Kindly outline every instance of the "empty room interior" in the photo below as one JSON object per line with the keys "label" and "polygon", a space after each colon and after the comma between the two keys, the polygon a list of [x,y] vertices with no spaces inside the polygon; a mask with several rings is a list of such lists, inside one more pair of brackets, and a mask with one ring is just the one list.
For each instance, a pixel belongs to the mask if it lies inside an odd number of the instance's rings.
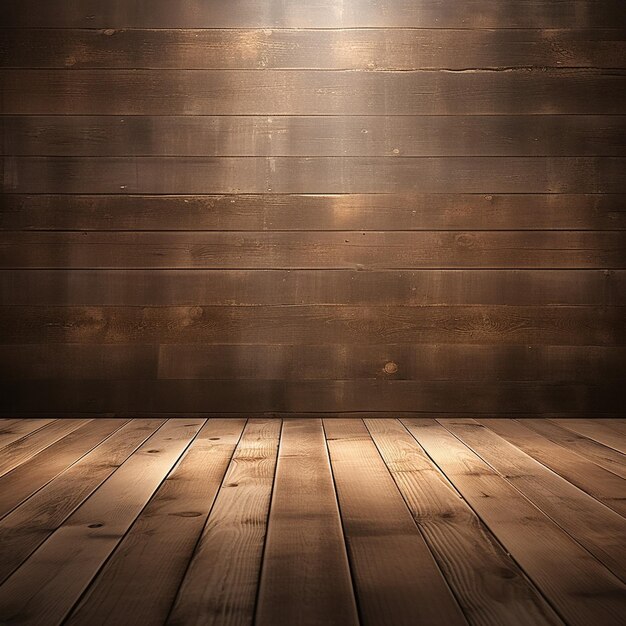
{"label": "empty room interior", "polygon": [[0,626],[625,626],[626,617],[626,4],[619,0],[4,0],[0,4],[0,552]]}

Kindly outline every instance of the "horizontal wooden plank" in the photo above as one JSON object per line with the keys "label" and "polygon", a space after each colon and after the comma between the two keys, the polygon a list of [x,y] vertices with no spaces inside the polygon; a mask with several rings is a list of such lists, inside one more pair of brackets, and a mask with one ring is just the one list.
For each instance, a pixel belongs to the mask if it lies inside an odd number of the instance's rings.
{"label": "horizontal wooden plank", "polygon": [[549,115],[515,116],[488,116],[165,116],[11,116],[0,118],[0,129],[4,136],[4,155],[109,156],[409,156],[622,156],[626,154],[626,127],[622,116]]}
{"label": "horizontal wooden plank", "polygon": [[[225,346],[163,345],[159,351],[159,379],[166,379],[243,379],[247,378],[299,380],[316,379],[369,379],[374,378],[404,380],[530,380],[550,382],[576,381],[581,382],[596,382],[623,379],[623,369],[626,365],[626,349],[591,346],[491,346],[450,344],[438,345],[413,345],[371,346],[367,345],[299,346]],[[16,358],[12,363],[14,372],[17,364]]]}
{"label": "horizontal wooden plank", "polygon": [[547,70],[536,68],[505,71],[413,71],[409,72],[252,70],[58,70],[0,70],[0,81],[3,85],[3,113],[17,115],[33,114],[144,115],[328,115],[341,114],[362,115],[547,114],[621,114],[626,106],[626,83],[624,69],[565,69]]}
{"label": "horizontal wooden plank", "polygon": [[0,413],[18,415],[102,414],[107,413],[129,416],[149,415],[226,414],[247,415],[279,413],[335,414],[344,412],[383,413],[462,413],[496,415],[556,414],[570,416],[623,415],[624,389],[621,383],[598,385],[521,382],[488,382],[438,381],[423,382],[405,381],[235,381],[231,380],[211,381],[176,380],[160,381],[64,381],[3,381],[0,385]]}
{"label": "horizontal wooden plank", "polygon": [[133,345],[129,346],[121,345],[89,346],[79,344],[51,345],[29,345],[0,346],[0,376],[10,379],[58,379],[62,378],[75,379],[150,379],[158,377],[158,346]]}
{"label": "horizontal wooden plank", "polygon": [[334,69],[401,70],[436,68],[458,69],[542,66],[547,67],[623,67],[626,53],[626,31],[618,29],[598,30],[514,30],[370,29],[311,29],[251,29],[228,30],[218,29],[79,29],[74,30],[46,28],[24,30],[0,29],[0,68],[68,68],[221,69]]}
{"label": "horizontal wooden plank", "polygon": [[181,379],[336,380],[355,379],[492,381],[597,382],[622,379],[626,360],[626,348],[591,346],[493,345],[433,344],[407,345],[218,345],[179,344],[156,346],[147,345],[75,344],[35,345],[0,345],[0,377],[8,380],[31,379],[49,380],[70,379]]}
{"label": "horizontal wooden plank", "polygon": [[264,231],[269,230],[477,230],[534,230],[538,229],[573,230],[626,230],[626,194],[411,194],[391,193],[387,194],[249,194],[193,196],[81,195],[6,195],[1,199],[0,230],[210,230]]}
{"label": "horizontal wooden plank", "polygon": [[110,233],[88,232],[76,233],[54,232],[0,232],[0,268],[266,268],[393,269],[437,268],[626,268],[626,231],[578,231],[364,232],[300,232],[124,232]]}
{"label": "horizontal wooden plank", "polygon": [[118,194],[123,193],[170,194],[239,193],[388,193],[398,192],[431,193],[624,193],[623,171],[626,167],[626,158],[614,157],[397,157],[86,157],[3,157],[4,172],[3,189],[6,193]]}
{"label": "horizontal wooden plank", "polygon": [[0,300],[6,305],[116,305],[141,306],[178,305],[191,306],[214,305],[244,306],[259,305],[331,304],[374,305],[390,306],[399,305],[626,305],[626,270],[400,270],[378,271],[322,270],[121,270],[0,270]]}
{"label": "horizontal wooden plank", "polygon": [[1,306],[0,311],[0,344],[82,343],[87,344],[123,343],[277,344],[321,345],[326,344],[400,344],[423,343],[596,345],[614,346],[626,344],[626,327],[623,307],[515,307],[503,306],[445,307],[365,307],[343,306],[215,307],[27,307]]}
{"label": "horizontal wooden plank", "polygon": [[284,0],[277,5],[275,0],[242,0],[226,6],[218,2],[197,2],[193,0],[183,0],[174,6],[167,0],[153,0],[148,8],[141,10],[123,0],[111,0],[105,4],[97,0],[84,0],[68,3],[63,0],[49,0],[43,4],[35,0],[5,0],[0,7],[0,24],[13,27],[67,27],[114,28],[134,27],[141,28],[176,28],[291,27],[295,28],[318,27],[342,28],[353,27],[409,27],[429,28],[458,27],[462,28],[525,27],[565,28],[578,27],[610,27],[621,23],[623,5],[620,0],[566,0],[555,2],[551,0],[469,0],[461,4],[451,5],[448,0],[425,0],[417,4],[411,0],[394,0],[388,3],[377,0],[362,0],[347,4],[341,0]]}

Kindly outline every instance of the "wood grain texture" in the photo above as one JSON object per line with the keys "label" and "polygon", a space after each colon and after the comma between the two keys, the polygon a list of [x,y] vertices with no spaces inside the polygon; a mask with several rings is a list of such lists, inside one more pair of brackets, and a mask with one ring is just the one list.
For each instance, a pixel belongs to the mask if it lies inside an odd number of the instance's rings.
{"label": "wood grain texture", "polygon": [[[155,419],[136,419],[129,422],[60,474],[0,521],[0,534],[2,538],[2,560],[0,566],[0,581],[3,581],[41,545],[88,497],[98,489],[137,448],[163,424],[163,420]],[[55,505],[49,506],[52,501]]]}
{"label": "wood grain texture", "polygon": [[33,380],[0,382],[0,392],[4,395],[0,408],[0,416],[11,415],[18,411],[29,417],[48,415],[55,417],[70,414],[93,416],[113,413],[136,417],[159,416],[206,415],[208,406],[211,413],[238,417],[244,414],[254,416],[296,414],[318,417],[342,414],[392,417],[398,414],[442,414],[487,417],[570,414],[576,417],[586,417],[591,413],[597,416],[618,417],[623,413],[624,387],[621,382],[581,383],[553,383],[542,381],[420,381],[368,379],[338,380],[146,380],[140,381],[129,379],[113,381],[64,379],[60,380],[36,380],[37,395],[32,394]]}
{"label": "wood grain texture", "polygon": [[50,194],[42,195],[6,194],[2,199],[1,230],[160,231],[198,230],[244,231],[429,230],[626,230],[625,198],[623,194],[423,194],[271,194],[174,195],[119,195]]}
{"label": "wood grain texture", "polygon": [[110,306],[307,305],[415,306],[420,305],[517,305],[530,306],[557,305],[626,306],[626,270],[467,270],[391,270],[387,271],[331,270],[109,270],[0,270],[0,298],[5,305],[46,306]]}
{"label": "wood grain texture", "polygon": [[0,450],[12,443],[19,440],[32,433],[42,428],[54,420],[50,419],[18,419],[10,420],[6,419],[0,423]]}
{"label": "wood grain texture", "polygon": [[361,623],[373,625],[385,623],[409,626],[418,623],[438,625],[467,624],[423,537],[416,531],[414,521],[384,464],[363,423],[357,420],[335,420],[325,420],[324,426],[356,593],[359,600]]}
{"label": "wood grain texture", "polygon": [[303,115],[413,115],[622,114],[626,100],[626,84],[624,69],[548,69],[534,68],[507,71],[473,70],[465,72],[436,72],[420,70],[405,72],[389,72],[312,70],[301,72],[286,70],[128,70],[6,69],[0,71],[0,81],[3,86],[3,114],[19,115]]}
{"label": "wood grain texture", "polygon": [[[537,590],[528,582],[517,565],[493,538],[486,526],[455,490],[423,450],[397,420],[383,419],[366,419],[365,423],[419,528],[453,590],[469,622],[474,625],[525,624],[529,626],[537,624],[559,624],[560,620]],[[473,573],[481,571],[483,584],[477,586]]]}
{"label": "wood grain texture", "polygon": [[[261,346],[203,346],[185,345],[162,345],[159,351],[159,379],[205,378],[249,379],[254,378],[296,380],[309,379],[355,379],[414,380],[478,380],[482,381],[517,380],[598,382],[621,379],[620,365],[626,356],[622,348],[594,346],[547,346],[438,344],[402,345],[363,345],[297,346],[283,345]],[[31,362],[24,366],[24,373],[36,370],[36,365]],[[67,377],[63,370],[57,377]],[[9,378],[18,377],[7,372]],[[19,359],[10,357],[15,364]],[[88,346],[94,352],[96,346]]]}
{"label": "wood grain texture", "polygon": [[626,427],[621,420],[605,419],[599,418],[598,424],[605,426],[611,430],[616,432],[621,435],[626,434]]}
{"label": "wood grain texture", "polygon": [[569,482],[595,498],[624,517],[626,517],[626,500],[624,496],[625,485],[623,480],[611,472],[605,469],[565,446],[554,443],[534,431],[523,422],[499,419],[479,420],[482,425],[496,433],[561,476]]}
{"label": "wood grain texture", "polygon": [[591,345],[620,346],[626,345],[626,332],[621,308],[573,306],[550,307],[464,306],[296,306],[241,307],[229,306],[190,307],[16,307],[8,306],[0,307],[0,344],[82,343],[89,344],[168,344],[191,343],[239,344],[293,344],[300,345],[389,343],[393,344],[432,343]]}
{"label": "wood grain texture", "polygon": [[8,232],[0,233],[0,268],[127,268],[131,269],[160,268],[236,269],[243,267],[253,269],[347,269],[492,268],[565,268],[584,269],[607,268],[624,269],[626,265],[626,231],[547,231],[533,232],[511,231],[454,231],[384,232],[361,231],[309,232],[244,232],[231,233],[214,232],[138,233],[120,233]]}
{"label": "wood grain texture", "polygon": [[626,445],[624,445],[623,437],[612,429],[601,423],[593,423],[585,422],[577,423],[567,419],[560,419],[555,422],[566,429],[582,435],[603,445],[614,449],[622,454],[626,455]]}
{"label": "wood grain texture", "polygon": [[625,586],[602,565],[558,526],[523,496],[502,477],[441,425],[431,420],[407,419],[404,423],[422,446],[488,526],[499,538],[505,548],[542,590],[545,596],[569,624],[582,626],[598,619],[608,624],[621,624],[626,603]]}
{"label": "wood grain texture", "polygon": [[[191,420],[171,420],[144,444],[85,505],[72,514],[44,545],[0,587],[0,611],[4,619],[22,624],[40,624],[42,614],[50,625],[61,624],[86,588],[150,498],[153,493],[206,420]],[[115,498],[119,498],[114,509],[110,505]],[[72,553],[72,559],[68,561],[67,554]]]}
{"label": "wood grain texture", "polygon": [[395,380],[463,380],[481,381],[518,380],[556,382],[586,382],[617,381],[622,379],[621,364],[626,356],[626,347],[591,346],[442,344],[329,344],[325,345],[253,344],[163,344],[159,345],[89,344],[74,343],[70,344],[40,344],[0,345],[0,376],[5,380],[60,380],[64,379],[145,380],[146,376],[162,379],[238,380],[255,379],[265,380],[372,379]]}
{"label": "wood grain texture", "polygon": [[4,476],[64,437],[85,424],[87,420],[74,418],[67,420],[53,420],[42,428],[35,431],[30,436],[18,439],[3,447],[0,462],[0,476]]}
{"label": "wood grain texture", "polygon": [[[231,3],[153,0],[148,8],[129,2],[5,0],[0,7],[0,300],[1,413],[10,417],[181,415],[331,414],[422,415],[587,417],[619,415],[626,307],[625,33],[621,0],[368,0],[236,0]],[[619,476],[618,451],[580,436],[575,452]]]}
{"label": "wood grain texture", "polygon": [[529,419],[524,423],[551,441],[567,447],[620,477],[626,480],[626,460],[622,454],[593,440],[561,427],[548,420]]}
{"label": "wood grain texture", "polygon": [[190,157],[180,158],[144,157],[3,157],[4,178],[3,189],[5,193],[79,193],[201,194],[224,193],[355,193],[427,192],[432,193],[620,193],[624,191],[620,175],[626,163],[626,158],[610,157],[419,157],[393,157],[377,157]]}
{"label": "wood grain texture", "polygon": [[77,378],[110,379],[128,378],[139,379],[149,376],[156,376],[158,365],[158,346],[107,346],[99,348],[78,343],[60,346],[40,345],[22,345],[0,346],[0,376],[7,379],[26,379],[30,378],[49,379]]}
{"label": "wood grain texture", "polygon": [[251,419],[248,423],[234,454],[210,515],[189,565],[168,620],[170,626],[202,625],[229,626],[250,624],[253,620],[269,510],[273,486],[281,424],[279,420]]}
{"label": "wood grain texture", "polygon": [[[582,546],[594,543],[597,554],[624,550],[624,541],[611,536],[609,524],[585,525],[586,515],[572,515],[565,530],[559,508],[546,501],[546,494],[567,508],[573,504],[595,514],[609,510],[487,427],[465,419],[333,419],[247,419],[240,415],[232,419],[185,419],[93,420],[80,429],[96,431],[100,424],[124,424],[0,520],[0,604],[6,624],[97,624],[113,626],[145,620],[150,626],[284,624],[429,624],[477,626],[582,626],[590,623],[621,624],[626,600],[626,587]],[[624,437],[626,420],[578,420],[587,428],[599,424]],[[514,436],[531,431],[516,420],[484,421]],[[45,466],[65,464],[68,450],[53,444]],[[570,471],[586,472],[593,463],[574,451]],[[28,462],[20,467],[37,483],[44,467]],[[553,450],[554,458],[566,459],[551,440],[538,434],[534,439]],[[0,429],[10,428],[15,418],[0,420]],[[549,419],[539,421],[567,434]],[[23,438],[37,438],[37,429]]]}
{"label": "wood grain texture", "polygon": [[237,29],[106,29],[84,28],[72,30],[50,28],[21,30],[0,29],[0,68],[82,68],[205,69],[348,69],[378,70],[449,69],[520,67],[623,67],[625,31],[621,29],[599,30],[524,29],[516,30],[457,29],[453,30],[396,28],[392,29]]}
{"label": "wood grain texture", "polygon": [[622,582],[626,581],[626,547],[622,538],[626,535],[626,519],[575,487],[499,436],[473,420],[456,419],[445,422],[446,428],[465,443],[521,493],[529,499],[587,550]]}
{"label": "wood grain texture", "polygon": [[278,623],[297,623],[303,626],[322,624],[348,626],[359,623],[337,502],[321,420],[288,419],[284,422],[279,451],[258,595],[255,623],[261,626],[272,626]]}
{"label": "wood grain texture", "polygon": [[428,0],[417,5],[409,0],[360,0],[348,6],[338,0],[329,3],[316,0],[285,0],[277,6],[273,0],[242,0],[227,8],[218,3],[198,3],[191,0],[185,0],[174,8],[168,0],[157,0],[151,4],[150,11],[138,11],[125,0],[113,0],[104,5],[96,0],[80,0],[69,5],[61,0],[52,0],[42,6],[35,0],[7,0],[2,6],[0,22],[10,27],[37,26],[106,28],[226,28],[243,27],[278,28],[291,27],[295,28],[402,27],[516,28],[523,27],[567,28],[586,27],[613,27],[620,22],[622,4],[617,0],[605,0],[600,3],[593,0],[567,0],[556,3],[546,0],[471,0],[458,7],[452,7],[447,0]]}
{"label": "wood grain texture", "polygon": [[[70,624],[108,624],[144,620],[151,624],[165,622],[203,527],[245,424],[243,419],[222,420],[210,419],[194,438],[193,443],[160,486],[123,539],[115,553],[106,563],[65,623]],[[143,593],[145,580],[149,580],[153,591],[150,595]]]}
{"label": "wood grain texture", "polygon": [[1,119],[5,155],[42,156],[255,156],[289,157],[308,156],[417,156],[624,156],[626,152],[626,129],[621,116],[596,115],[460,116],[297,116],[224,116],[10,116]]}
{"label": "wood grain texture", "polygon": [[88,422],[65,436],[9,472],[0,477],[0,519],[40,489],[123,426],[126,420],[112,419],[101,419]]}

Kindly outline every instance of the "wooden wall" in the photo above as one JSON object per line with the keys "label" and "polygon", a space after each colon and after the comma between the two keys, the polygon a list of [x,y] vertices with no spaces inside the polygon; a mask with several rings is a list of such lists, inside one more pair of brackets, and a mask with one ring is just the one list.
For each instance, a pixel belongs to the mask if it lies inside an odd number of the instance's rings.
{"label": "wooden wall", "polygon": [[612,415],[622,412],[626,349],[625,75],[626,53],[623,0],[195,0],[136,2],[129,0],[4,0],[0,6],[0,73],[2,90],[3,194],[0,218],[0,371],[3,414],[188,414],[327,413],[534,415]]}

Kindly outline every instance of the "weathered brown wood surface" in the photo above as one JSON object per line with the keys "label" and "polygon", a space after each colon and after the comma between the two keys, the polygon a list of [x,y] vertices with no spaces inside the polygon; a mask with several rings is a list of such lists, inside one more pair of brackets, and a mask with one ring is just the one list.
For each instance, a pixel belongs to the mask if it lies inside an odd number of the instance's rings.
{"label": "weathered brown wood surface", "polygon": [[[0,5],[0,119],[2,190],[0,201],[0,414],[12,417],[237,413],[378,414],[549,415],[560,418],[622,415],[626,396],[619,379],[625,368],[626,288],[626,32],[622,0],[320,0],[154,1],[141,7],[129,0],[4,0]],[[554,432],[599,459],[592,439],[581,440],[559,423]],[[8,445],[21,432],[7,428]]]}
{"label": "weathered brown wood surface", "polygon": [[293,29],[136,29],[101,29],[95,28],[67,29],[48,28],[28,30],[0,29],[0,68],[128,68],[128,50],[136,51],[137,67],[145,69],[352,69],[379,70],[457,69],[544,66],[551,67],[590,67],[623,68],[625,29],[471,29],[354,28],[297,30]]}
{"label": "weathered brown wood surface", "polygon": [[252,157],[261,154],[278,157],[331,157],[386,156],[425,157],[486,156],[625,156],[626,130],[621,116],[576,115],[572,116],[546,115],[474,115],[452,116],[438,115],[366,116],[210,116],[8,116],[1,119],[5,154],[32,156],[183,156]]}
{"label": "weathered brown wood surface", "polygon": [[259,69],[252,70],[34,69],[5,69],[0,72],[3,88],[3,112],[8,114],[145,115],[418,115],[621,114],[626,103],[625,69],[548,69],[536,67],[532,69],[451,71],[444,70],[380,71],[287,70]]}
{"label": "weathered brown wood surface", "polygon": [[112,0],[104,4],[97,0],[79,0],[70,4],[62,0],[50,0],[43,5],[35,0],[8,0],[1,5],[0,22],[9,27],[32,27],[37,26],[70,28],[85,27],[109,30],[119,28],[273,28],[346,28],[350,27],[479,28],[609,28],[621,25],[623,14],[621,0],[563,0],[556,3],[552,0],[470,0],[460,5],[444,0],[422,0],[419,4],[412,0],[361,0],[348,4],[341,0],[282,0],[279,4],[274,0],[240,0],[233,6],[215,2],[197,2],[193,0],[184,0],[173,6],[169,0],[154,0],[148,10],[138,11],[136,6],[126,0]]}
{"label": "weathered brown wood surface", "polygon": [[415,415],[417,405],[420,414],[433,415],[442,412],[480,417],[491,414],[495,405],[499,416],[524,416],[541,414],[554,417],[566,414],[576,417],[585,417],[592,410],[597,415],[618,415],[623,413],[623,381],[580,382],[518,381],[400,380],[363,379],[337,380],[290,380],[282,377],[278,379],[215,380],[197,379],[104,380],[88,379],[37,380],[37,395],[32,392],[32,380],[3,380],[0,385],[7,413],[41,414],[41,407],[45,406],[49,415],[61,417],[69,413],[80,415],[107,414],[109,406],[116,406],[123,415],[139,417],[151,415],[194,415],[211,413],[236,417],[243,413],[257,416],[295,414],[310,416],[369,415],[378,414],[382,416]]}
{"label": "weathered brown wood surface", "polygon": [[[615,449],[626,446],[626,420],[556,420],[390,419],[210,418],[68,420],[42,419],[0,420],[1,431],[14,430],[21,450],[30,449],[3,478],[3,499],[12,492],[4,486],[30,486],[34,493],[0,512],[0,613],[3,622],[28,626],[115,626],[145,621],[152,626],[282,624],[378,626],[382,624],[409,626],[422,622],[438,626],[554,626],[621,625],[626,608],[626,586],[624,582],[626,459]],[[586,434],[577,436],[592,446],[569,448],[554,434],[575,426]],[[551,426],[546,437],[534,429],[537,422]],[[604,468],[603,451],[615,461],[610,469]],[[40,434],[48,432],[45,448]]]}
{"label": "weathered brown wood surface", "polygon": [[[492,194],[409,193],[373,194],[263,194],[161,195],[17,194],[5,195],[0,220],[3,230],[128,231],[308,231],[364,230],[385,231],[412,230],[626,230],[625,194]],[[433,273],[431,280],[436,280],[440,273]]]}

